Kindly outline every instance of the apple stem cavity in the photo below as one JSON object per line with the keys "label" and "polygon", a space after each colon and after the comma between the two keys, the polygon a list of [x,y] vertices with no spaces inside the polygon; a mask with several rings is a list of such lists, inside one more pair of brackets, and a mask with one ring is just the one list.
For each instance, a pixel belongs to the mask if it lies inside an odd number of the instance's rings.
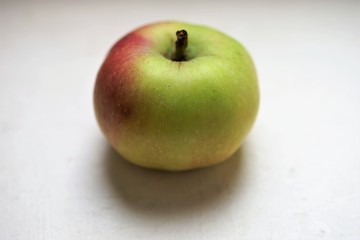
{"label": "apple stem cavity", "polygon": [[175,43],[175,51],[172,58],[173,61],[186,61],[185,51],[187,47],[188,43],[188,35],[186,30],[180,30],[176,32],[177,40]]}

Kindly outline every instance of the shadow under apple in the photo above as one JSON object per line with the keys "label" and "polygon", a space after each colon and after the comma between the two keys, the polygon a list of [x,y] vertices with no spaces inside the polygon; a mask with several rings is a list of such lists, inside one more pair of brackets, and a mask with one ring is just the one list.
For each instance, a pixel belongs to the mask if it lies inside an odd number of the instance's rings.
{"label": "shadow under apple", "polygon": [[216,208],[230,200],[233,192],[241,187],[240,181],[242,166],[244,162],[243,153],[245,145],[224,162],[210,167],[182,172],[169,172],[147,169],[139,167],[128,162],[110,147],[107,147],[104,158],[106,176],[117,199],[127,208],[140,214],[160,214],[187,213],[191,211],[205,210],[214,207]]}

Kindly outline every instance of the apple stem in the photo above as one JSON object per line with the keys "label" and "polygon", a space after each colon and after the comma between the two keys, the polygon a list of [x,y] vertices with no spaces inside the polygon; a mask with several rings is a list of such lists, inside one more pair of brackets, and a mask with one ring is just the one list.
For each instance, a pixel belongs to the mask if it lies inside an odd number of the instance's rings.
{"label": "apple stem", "polygon": [[185,54],[185,50],[188,44],[188,35],[186,31],[187,30],[180,30],[176,32],[177,40],[175,43],[176,49],[175,47],[175,52],[172,59],[174,61],[185,61],[186,59]]}

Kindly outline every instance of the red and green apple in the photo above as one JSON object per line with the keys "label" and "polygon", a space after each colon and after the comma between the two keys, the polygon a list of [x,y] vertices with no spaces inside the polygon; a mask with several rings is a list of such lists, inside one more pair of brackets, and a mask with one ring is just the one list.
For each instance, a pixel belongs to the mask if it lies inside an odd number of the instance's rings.
{"label": "red and green apple", "polygon": [[158,22],[141,27],[131,32],[118,41],[111,49],[100,69],[96,81],[94,93],[94,101],[96,117],[104,134],[114,149],[130,162],[141,166],[150,168],[177,171],[203,167],[219,163],[228,158],[240,147],[254,122],[258,111],[259,95],[257,77],[254,65],[248,52],[239,42],[221,32],[209,27],[179,22]]}

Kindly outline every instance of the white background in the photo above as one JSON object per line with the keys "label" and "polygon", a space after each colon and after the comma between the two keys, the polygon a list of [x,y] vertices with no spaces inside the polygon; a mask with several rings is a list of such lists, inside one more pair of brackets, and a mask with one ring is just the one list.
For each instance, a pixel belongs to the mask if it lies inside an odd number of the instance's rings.
{"label": "white background", "polygon": [[[247,3],[238,1],[164,1],[142,2],[133,1],[95,2],[52,1],[19,3],[15,1],[0,2],[0,240],[25,239],[31,240],[104,239],[267,239],[281,240],[304,239],[360,239],[360,1],[268,1]],[[258,70],[261,92],[261,106],[257,121],[245,144],[232,158],[220,165],[202,170],[179,173],[167,173],[138,168],[124,161],[107,144],[96,123],[92,103],[92,92],[97,71],[111,45],[127,32],[143,24],[164,19],[173,19],[204,24],[220,29],[242,42],[252,54]]]}

